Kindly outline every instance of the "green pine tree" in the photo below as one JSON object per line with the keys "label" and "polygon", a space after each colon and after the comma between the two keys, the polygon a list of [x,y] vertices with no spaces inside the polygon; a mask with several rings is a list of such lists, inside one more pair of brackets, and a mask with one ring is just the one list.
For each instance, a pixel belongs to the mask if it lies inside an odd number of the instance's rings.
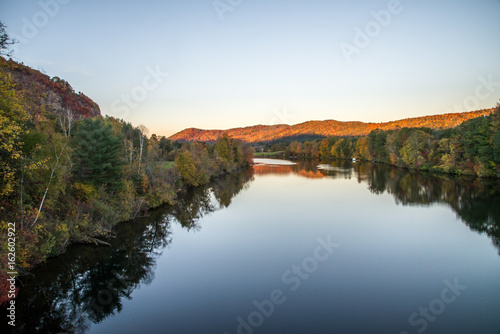
{"label": "green pine tree", "polygon": [[76,147],[74,155],[74,175],[83,182],[98,187],[103,185],[112,190],[118,188],[121,183],[121,179],[123,163],[120,157],[121,145],[121,138],[114,134],[111,126],[107,124],[102,118],[84,119],[78,127],[75,140]]}

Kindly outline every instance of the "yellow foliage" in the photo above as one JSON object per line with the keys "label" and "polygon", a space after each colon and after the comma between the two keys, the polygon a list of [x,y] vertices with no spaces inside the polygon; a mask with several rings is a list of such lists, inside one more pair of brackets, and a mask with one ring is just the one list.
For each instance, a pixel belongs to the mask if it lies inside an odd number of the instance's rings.
{"label": "yellow foliage", "polygon": [[95,193],[96,189],[91,185],[84,184],[84,183],[77,182],[73,184],[72,189],[73,192],[76,198],[83,201],[88,201],[91,197],[91,195]]}

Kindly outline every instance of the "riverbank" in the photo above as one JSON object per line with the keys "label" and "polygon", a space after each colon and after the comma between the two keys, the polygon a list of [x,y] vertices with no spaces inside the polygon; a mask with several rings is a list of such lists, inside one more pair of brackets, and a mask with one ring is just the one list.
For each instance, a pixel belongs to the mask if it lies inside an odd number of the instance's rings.
{"label": "riverbank", "polygon": [[[36,263],[20,268],[18,267],[10,271],[16,272],[17,276],[20,277],[27,275],[34,269],[44,263],[49,259],[56,258],[66,253],[68,247],[79,244],[84,245],[92,244],[98,247],[113,247],[112,244],[115,244],[114,240],[117,236],[115,232],[118,227],[123,223],[127,223],[138,218],[147,216],[148,212],[157,210],[163,207],[168,207],[175,208],[175,206],[184,201],[188,194],[203,188],[209,183],[219,184],[221,179],[232,178],[242,174],[242,172],[251,166],[247,164],[243,164],[230,171],[220,171],[210,177],[208,182],[194,186],[187,183],[180,177],[171,185],[172,189],[176,185],[175,198],[161,203],[154,206],[142,206],[140,212],[135,211],[131,214],[130,219],[112,222],[103,233],[89,236],[84,240],[73,240],[66,243],[61,251],[57,254],[47,256]],[[10,294],[12,292],[8,284],[3,284],[9,278],[4,274],[8,271],[5,267],[0,274],[1,283],[0,286],[0,305],[11,299]],[[113,209],[116,211],[130,212],[130,208],[122,206]],[[177,173],[175,165],[171,165],[172,172]],[[6,254],[2,251],[2,258],[8,258]],[[17,294],[18,289],[16,288],[14,293]],[[20,245],[18,241],[15,245]]]}
{"label": "riverbank", "polygon": [[[53,132],[52,142],[45,145],[60,150],[45,152],[51,164],[45,165],[26,166],[15,176],[22,187],[14,187],[9,194],[7,205],[2,201],[1,237],[2,244],[7,245],[9,223],[15,226],[16,256],[15,261],[10,261],[8,255],[9,249],[3,247],[0,253],[1,283],[6,282],[5,272],[15,272],[20,275],[24,275],[48,258],[62,255],[69,245],[76,243],[89,243],[109,247],[108,239],[114,237],[114,227],[121,222],[128,221],[144,215],[148,210],[167,204],[176,206],[178,194],[193,188],[200,187],[221,176],[230,175],[250,166],[254,152],[248,145],[223,135],[216,143],[176,143],[154,135],[147,137],[144,131],[120,120],[98,117],[77,121],[75,133],[62,136]],[[9,285],[0,283],[0,303],[7,301]],[[33,130],[44,137],[46,129]],[[103,155],[97,152],[109,152]]]}
{"label": "riverbank", "polygon": [[275,152],[256,152],[254,153],[254,157],[259,158],[284,158],[285,152],[286,151],[279,151]]}
{"label": "riverbank", "polygon": [[[356,159],[355,161],[352,159],[345,159],[329,157],[321,158],[321,161],[326,161],[330,162],[341,161],[355,163],[365,163],[380,164],[396,168],[412,173],[418,172],[422,173],[426,173],[438,176],[441,175],[445,176],[458,177],[462,177],[466,179],[472,179],[476,178],[497,180],[500,181],[500,175],[486,175],[480,176],[475,173],[471,172],[462,172],[454,170],[444,171],[443,169],[434,167],[424,166],[420,168],[412,168],[407,166],[403,166],[386,162],[373,160],[363,159]],[[312,160],[314,159],[306,159],[288,158],[292,161],[297,161]]]}

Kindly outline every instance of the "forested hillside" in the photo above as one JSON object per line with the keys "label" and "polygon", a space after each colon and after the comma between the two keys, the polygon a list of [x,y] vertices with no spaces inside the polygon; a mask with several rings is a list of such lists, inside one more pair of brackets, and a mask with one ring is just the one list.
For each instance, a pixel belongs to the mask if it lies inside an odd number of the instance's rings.
{"label": "forested hillside", "polygon": [[53,113],[59,113],[70,109],[75,118],[81,118],[101,115],[99,106],[89,98],[80,92],[76,93],[68,82],[58,77],[50,77],[37,70],[31,68],[15,61],[11,59],[7,60],[0,56],[0,68],[9,78],[13,84],[13,89],[18,92],[23,96],[23,104],[25,109],[35,122],[42,116],[44,110]]}
{"label": "forested hillside", "polygon": [[99,107],[82,93],[75,94],[68,83],[59,79],[51,79],[39,72],[21,64],[1,59],[0,72],[0,232],[0,304],[6,300],[8,255],[7,239],[9,227],[15,226],[16,249],[15,271],[24,273],[47,258],[62,253],[69,244],[77,242],[107,244],[98,238],[112,236],[114,224],[142,215],[149,209],[166,203],[174,204],[180,191],[202,185],[219,176],[250,165],[253,155],[253,148],[239,141],[223,135],[216,143],[178,143],[149,133],[146,127],[133,125],[118,119],[100,116]]}
{"label": "forested hillside", "polygon": [[310,121],[294,125],[276,125],[270,126],[260,125],[248,127],[225,130],[204,130],[192,128],[186,129],[172,136],[168,139],[182,141],[215,141],[222,133],[226,133],[233,138],[241,140],[248,143],[262,143],[275,141],[292,140],[295,138],[308,138],[312,139],[336,136],[364,136],[376,129],[385,130],[391,130],[408,127],[427,127],[433,129],[446,129],[455,127],[467,120],[491,114],[494,109],[488,109],[469,112],[436,115],[412,118],[383,123],[345,122],[332,120],[318,121]]}
{"label": "forested hillside", "polygon": [[473,175],[483,177],[500,177],[500,106],[490,115],[471,119],[453,128],[442,130],[432,129],[428,127],[402,128],[391,130],[374,129],[367,136],[353,137],[341,137],[335,136],[319,140],[312,140],[304,142],[294,141],[289,144],[285,142],[264,145],[264,150],[270,152],[281,152],[279,156],[290,158],[307,159],[311,158],[358,159],[385,163],[400,167],[419,170],[426,170],[463,175]]}

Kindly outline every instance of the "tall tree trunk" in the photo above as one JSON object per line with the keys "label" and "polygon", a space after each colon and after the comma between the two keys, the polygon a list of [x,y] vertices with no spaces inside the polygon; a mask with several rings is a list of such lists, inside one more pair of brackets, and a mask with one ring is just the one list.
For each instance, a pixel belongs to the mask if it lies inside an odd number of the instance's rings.
{"label": "tall tree trunk", "polygon": [[73,122],[74,116],[70,109],[66,109],[63,114],[59,116],[59,120],[63,131],[66,138],[66,141],[60,151],[59,154],[55,153],[56,159],[56,163],[52,169],[48,184],[43,196],[35,219],[31,225],[30,228],[34,226],[36,223],[42,210],[43,206],[45,200],[50,187],[52,181],[54,177],[54,174],[59,164],[59,161],[63,154],[68,144],[70,139],[71,129]]}
{"label": "tall tree trunk", "polygon": [[142,155],[143,150],[144,138],[141,133],[140,138],[140,145],[139,162],[139,166],[138,171],[140,174],[141,169]]}

